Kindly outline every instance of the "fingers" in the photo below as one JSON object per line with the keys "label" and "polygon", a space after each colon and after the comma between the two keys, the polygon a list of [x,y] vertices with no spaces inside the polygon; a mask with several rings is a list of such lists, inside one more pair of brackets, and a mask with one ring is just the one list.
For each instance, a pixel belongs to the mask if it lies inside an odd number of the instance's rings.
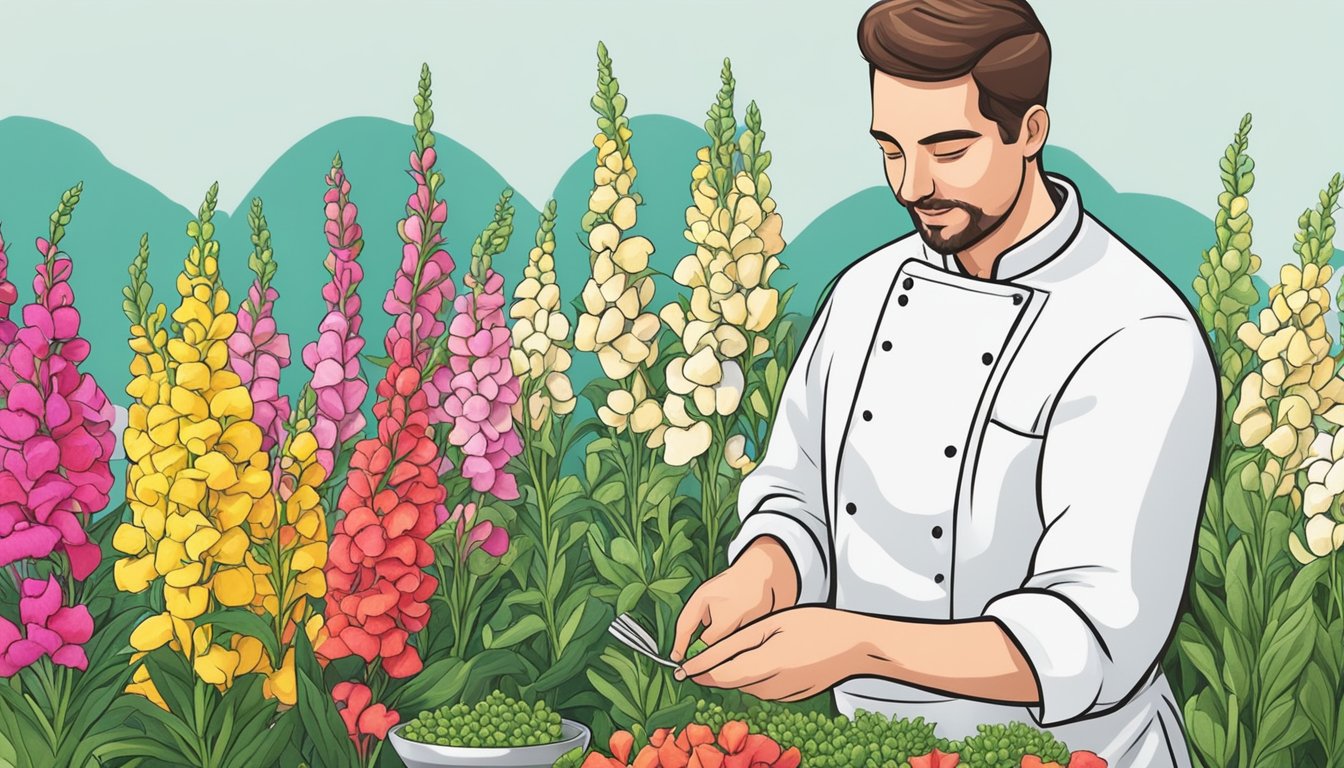
{"label": "fingers", "polygon": [[675,635],[670,657],[671,661],[681,661],[696,629],[705,624],[709,618],[706,600],[703,595],[704,584],[692,594],[692,595],[678,617],[675,628]]}
{"label": "fingers", "polygon": [[751,692],[752,688],[769,687],[771,682],[779,673],[779,665],[767,646],[759,646],[743,652],[715,667],[697,676],[691,678],[693,682],[709,687],[742,689],[746,692]]}
{"label": "fingers", "polygon": [[758,621],[734,632],[726,637],[712,644],[694,657],[684,662],[674,675],[678,679],[698,676],[744,652],[760,646],[773,632],[773,623],[769,621]]}
{"label": "fingers", "polygon": [[716,611],[712,608],[707,609],[708,620],[707,627],[701,634],[701,639],[708,645],[716,643],[735,632],[744,624],[756,617],[734,611]]}

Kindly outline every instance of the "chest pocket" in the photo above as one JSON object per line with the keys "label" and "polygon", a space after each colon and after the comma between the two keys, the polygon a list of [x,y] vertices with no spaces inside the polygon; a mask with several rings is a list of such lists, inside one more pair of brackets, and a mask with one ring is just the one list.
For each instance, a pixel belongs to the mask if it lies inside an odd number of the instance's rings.
{"label": "chest pocket", "polygon": [[986,424],[971,481],[969,515],[958,519],[957,546],[959,558],[970,558],[1011,551],[1025,554],[1028,559],[1043,528],[1036,484],[1044,438],[1008,425],[992,417]]}

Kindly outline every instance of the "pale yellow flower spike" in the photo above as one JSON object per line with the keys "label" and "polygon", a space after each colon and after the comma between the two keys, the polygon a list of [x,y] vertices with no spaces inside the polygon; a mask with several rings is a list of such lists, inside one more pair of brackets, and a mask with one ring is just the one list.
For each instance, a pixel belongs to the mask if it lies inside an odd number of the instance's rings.
{"label": "pale yellow flower spike", "polygon": [[514,421],[527,425],[533,430],[539,430],[550,413],[562,415],[572,412],[577,400],[567,373],[571,363],[570,353],[556,342],[567,342],[571,331],[569,319],[560,309],[561,297],[556,278],[554,258],[555,242],[556,201],[552,198],[542,212],[536,238],[536,245],[531,249],[523,280],[516,286],[510,316],[513,320],[510,359],[514,374],[521,379],[523,395],[512,407]]}
{"label": "pale yellow flower spike", "polygon": [[[646,237],[625,235],[636,225],[640,196],[631,189],[637,174],[628,146],[633,134],[624,115],[625,99],[611,73],[611,63],[604,46],[599,48],[599,90],[593,100],[601,129],[593,138],[597,153],[591,192],[583,224],[588,236],[592,273],[581,294],[584,307],[575,327],[574,345],[578,350],[595,353],[606,376],[620,383],[619,410],[610,401],[598,411],[603,422],[617,431],[652,432],[654,422],[652,409],[659,407],[646,390],[646,373],[658,358],[657,336],[662,326],[658,315],[647,310],[655,292],[652,274],[645,274],[655,247]],[[573,392],[565,381],[560,392]],[[651,433],[648,444],[651,448],[656,437]],[[545,405],[529,406],[539,412]]]}
{"label": "pale yellow flower spike", "polygon": [[[671,392],[692,400],[703,417],[735,415],[745,388],[745,374],[751,360],[770,349],[766,331],[778,317],[779,293],[768,281],[780,265],[778,254],[783,251],[782,220],[769,193],[770,181],[764,169],[767,159],[760,154],[760,114],[753,103],[748,109],[747,129],[737,146],[733,141],[737,121],[732,115],[733,80],[729,63],[725,62],[722,88],[710,114],[711,145],[699,148],[691,185],[692,204],[686,209],[686,237],[695,250],[681,259],[674,272],[674,280],[692,290],[688,310],[675,302],[664,306],[658,315],[680,335],[685,355],[669,361],[665,375]],[[667,422],[665,461],[681,465],[703,454],[712,445],[712,433],[694,426]],[[735,468],[748,472],[752,462],[726,443],[725,458]],[[724,185],[720,180],[732,173],[734,156],[742,156],[742,166]],[[732,123],[732,130],[714,134],[715,126]]]}

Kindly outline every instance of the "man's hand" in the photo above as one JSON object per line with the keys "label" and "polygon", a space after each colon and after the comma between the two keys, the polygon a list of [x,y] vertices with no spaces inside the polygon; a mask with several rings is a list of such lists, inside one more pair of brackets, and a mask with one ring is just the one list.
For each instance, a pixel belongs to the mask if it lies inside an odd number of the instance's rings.
{"label": "man's hand", "polygon": [[797,599],[797,572],[787,552],[777,540],[769,537],[756,538],[731,567],[706,581],[692,594],[677,620],[673,646],[670,657],[673,661],[681,661],[697,627],[705,626],[700,638],[707,644],[714,644],[745,625],[769,613],[793,606]]}
{"label": "man's hand", "polygon": [[821,693],[854,673],[854,656],[860,634],[855,614],[822,607],[798,607],[772,614],[746,626],[687,661],[674,673],[677,679],[689,678],[700,685],[722,688],[735,688],[764,700],[797,701]]}

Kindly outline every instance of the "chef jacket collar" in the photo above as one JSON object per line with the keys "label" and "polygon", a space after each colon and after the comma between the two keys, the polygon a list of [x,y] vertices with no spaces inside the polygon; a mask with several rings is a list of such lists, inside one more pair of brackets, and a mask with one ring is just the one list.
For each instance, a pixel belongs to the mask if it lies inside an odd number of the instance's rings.
{"label": "chef jacket collar", "polygon": [[[1071,244],[1081,225],[1082,208],[1078,190],[1069,179],[1059,174],[1045,173],[1044,178],[1060,200],[1055,215],[1037,231],[1006,250],[995,260],[989,280],[1010,281],[1034,271],[1051,260]],[[931,253],[927,244],[923,244],[925,259],[935,264],[941,263],[943,268],[960,276],[981,279],[967,273],[953,254]]]}

